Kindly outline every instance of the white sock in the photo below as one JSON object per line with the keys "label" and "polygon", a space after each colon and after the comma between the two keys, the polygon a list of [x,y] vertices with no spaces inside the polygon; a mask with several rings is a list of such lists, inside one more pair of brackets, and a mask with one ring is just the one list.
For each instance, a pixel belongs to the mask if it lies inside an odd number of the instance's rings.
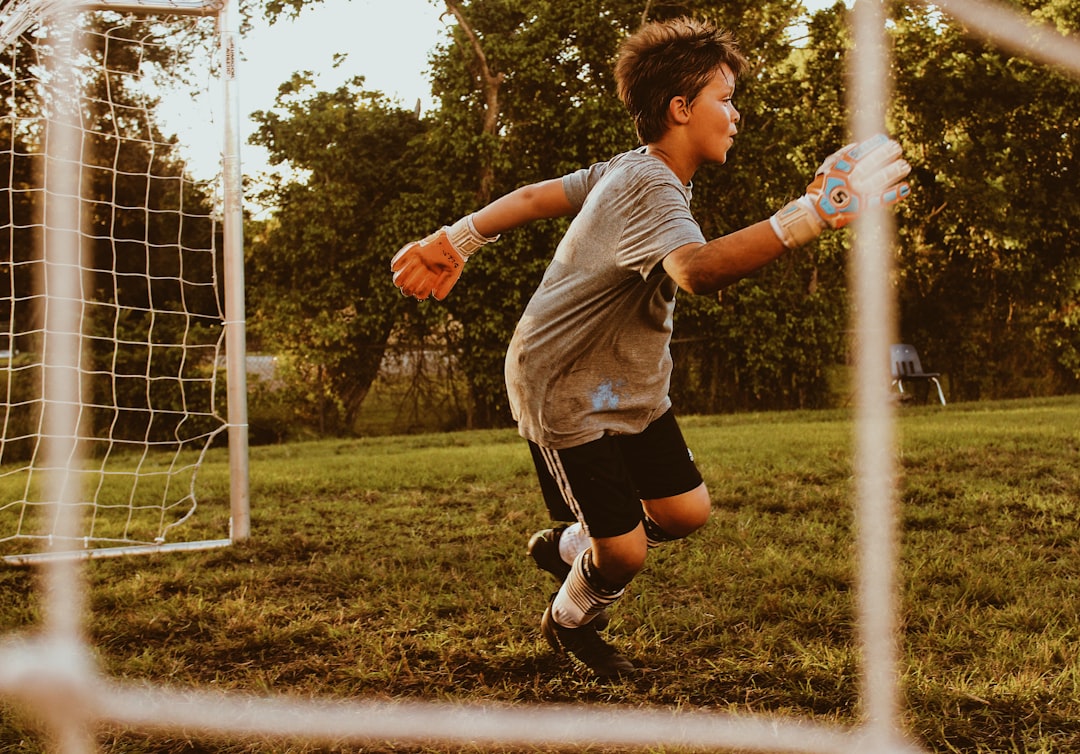
{"label": "white sock", "polygon": [[591,552],[585,551],[575,561],[570,572],[553,601],[551,605],[552,616],[557,624],[569,628],[576,628],[588,623],[607,607],[619,599],[625,591],[625,587],[610,590],[591,583],[587,574],[591,567]]}
{"label": "white sock", "polygon": [[590,546],[590,539],[581,524],[576,522],[567,527],[563,532],[559,540],[559,555],[565,563],[572,565],[578,555]]}

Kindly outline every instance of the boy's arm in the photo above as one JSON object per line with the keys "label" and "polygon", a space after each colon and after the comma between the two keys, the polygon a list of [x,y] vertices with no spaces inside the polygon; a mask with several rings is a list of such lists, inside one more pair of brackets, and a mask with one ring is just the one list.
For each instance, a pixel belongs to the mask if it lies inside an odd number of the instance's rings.
{"label": "boy's arm", "polygon": [[495,200],[472,215],[478,231],[488,236],[496,236],[504,232],[535,220],[566,216],[576,212],[566,195],[561,178],[556,178],[521,187]]}
{"label": "boy's arm", "polygon": [[404,295],[423,300],[432,295],[439,300],[444,299],[458,279],[469,256],[482,246],[497,239],[499,234],[534,220],[569,215],[575,211],[566,195],[561,179],[551,179],[521,187],[495,200],[476,212],[455,222],[420,241],[407,244],[391,260],[394,283]]}
{"label": "boy's arm", "polygon": [[826,228],[841,228],[853,221],[866,207],[896,204],[909,194],[909,186],[901,180],[910,172],[910,166],[901,156],[901,148],[897,143],[880,134],[858,144],[848,145],[825,160],[803,196],[787,204],[769,219],[704,244],[690,244],[675,250],[663,260],[664,270],[680,287],[692,293],[713,293],[754,272],[788,251],[816,239]]}
{"label": "boy's arm", "polygon": [[783,255],[788,250],[773,230],[770,221],[766,220],[702,244],[698,243],[688,244],[673,251],[662,262],[665,271],[679,287],[691,293],[713,293],[738,281]]}

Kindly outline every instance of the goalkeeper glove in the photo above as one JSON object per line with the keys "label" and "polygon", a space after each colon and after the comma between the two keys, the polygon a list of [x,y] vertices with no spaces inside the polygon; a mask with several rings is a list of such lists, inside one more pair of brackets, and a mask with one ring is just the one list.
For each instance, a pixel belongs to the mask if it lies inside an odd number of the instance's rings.
{"label": "goalkeeper glove", "polygon": [[770,219],[774,231],[788,249],[794,249],[816,239],[825,228],[840,229],[855,220],[865,208],[881,205],[890,207],[910,194],[909,184],[900,181],[910,172],[910,165],[902,158],[900,145],[883,134],[878,134],[858,144],[849,144],[826,159],[817,171],[804,196],[788,203]]}
{"label": "goalkeeper glove", "polygon": [[439,300],[444,299],[458,280],[469,256],[485,244],[497,240],[498,236],[489,238],[477,233],[471,214],[417,242],[411,242],[398,251],[390,262],[394,283],[404,295],[424,300],[430,295]]}

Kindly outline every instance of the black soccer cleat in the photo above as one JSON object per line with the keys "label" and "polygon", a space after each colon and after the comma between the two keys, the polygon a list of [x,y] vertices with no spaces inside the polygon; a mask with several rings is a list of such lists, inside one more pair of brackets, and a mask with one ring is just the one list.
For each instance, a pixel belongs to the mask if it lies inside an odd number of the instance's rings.
{"label": "black soccer cleat", "polygon": [[631,677],[637,674],[638,670],[631,662],[614,647],[603,640],[600,636],[595,625],[595,620],[579,628],[567,628],[559,625],[552,616],[550,601],[541,619],[541,632],[552,649],[558,654],[567,653],[587,667],[598,677],[604,679],[614,679]]}
{"label": "black soccer cleat", "polygon": [[533,534],[528,543],[528,552],[538,567],[554,576],[560,584],[564,581],[571,570],[571,566],[562,559],[559,552],[559,541],[567,526],[564,524],[551,529],[544,529]]}

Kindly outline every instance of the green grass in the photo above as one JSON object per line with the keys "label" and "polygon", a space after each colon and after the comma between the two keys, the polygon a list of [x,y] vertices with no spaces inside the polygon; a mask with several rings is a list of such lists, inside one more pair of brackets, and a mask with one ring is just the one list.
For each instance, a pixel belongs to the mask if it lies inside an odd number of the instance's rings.
{"label": "green grass", "polygon": [[[116,677],[309,697],[601,703],[810,716],[821,722],[853,723],[858,719],[859,661],[854,635],[851,414],[835,411],[683,418],[684,431],[713,493],[714,515],[702,532],[656,552],[613,615],[611,632],[629,655],[653,672],[636,682],[600,683],[562,665],[539,638],[538,618],[555,583],[533,568],[523,552],[530,532],[547,525],[526,447],[512,430],[286,444],[252,449],[252,539],[222,551],[91,562],[85,568],[90,587],[88,630],[104,671]],[[934,752],[1063,752],[1080,750],[1080,396],[1060,399],[901,408],[899,413],[902,619],[901,667],[906,725],[916,741]],[[101,746],[117,752],[266,751],[340,751],[301,746],[212,742],[103,730]],[[33,571],[0,569],[0,632],[32,630],[40,616]],[[201,476],[207,529],[220,526],[225,510],[227,460],[215,450]],[[0,751],[38,751],[33,723],[23,714],[6,714],[0,724]]]}

